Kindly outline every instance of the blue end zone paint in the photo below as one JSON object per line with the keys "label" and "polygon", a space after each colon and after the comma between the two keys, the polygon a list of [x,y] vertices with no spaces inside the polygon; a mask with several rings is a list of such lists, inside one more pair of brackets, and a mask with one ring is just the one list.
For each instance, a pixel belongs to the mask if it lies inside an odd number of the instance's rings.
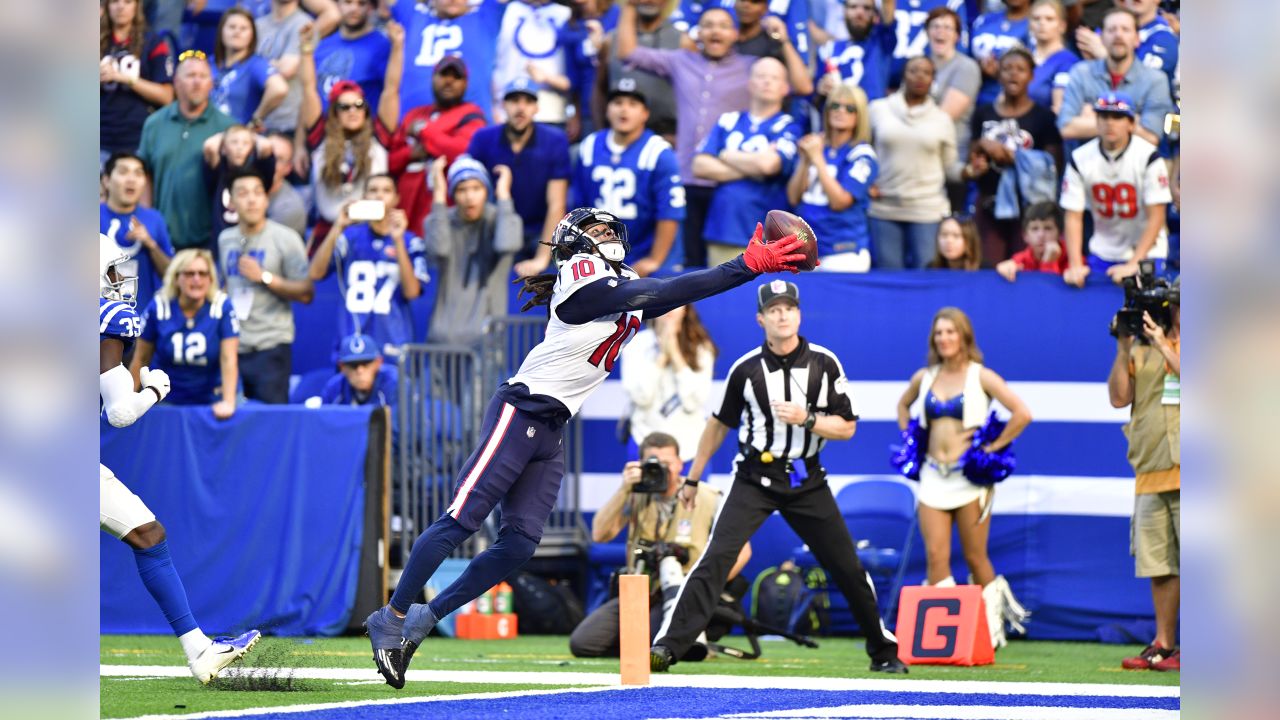
{"label": "blue end zone paint", "polygon": [[299,713],[267,713],[242,717],[294,720],[400,720],[419,717],[486,720],[499,716],[531,718],[588,717],[594,720],[629,720],[639,717],[709,718],[732,714],[859,705],[921,706],[959,705],[964,706],[1097,708],[1179,711],[1180,697],[1047,696],[1039,695],[871,691],[815,691],[669,688],[648,688],[590,693],[572,693],[479,700],[475,699],[321,710]]}

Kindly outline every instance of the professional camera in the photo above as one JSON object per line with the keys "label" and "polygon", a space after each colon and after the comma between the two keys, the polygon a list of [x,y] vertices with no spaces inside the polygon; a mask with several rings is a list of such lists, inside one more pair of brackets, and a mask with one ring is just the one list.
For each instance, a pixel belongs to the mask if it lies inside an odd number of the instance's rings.
{"label": "professional camera", "polygon": [[1117,312],[1112,321],[1110,330],[1113,337],[1132,337],[1142,342],[1146,342],[1143,326],[1143,312],[1150,315],[1153,321],[1167,332],[1172,327],[1172,316],[1171,305],[1180,303],[1179,289],[1164,279],[1155,277],[1154,262],[1147,260],[1139,262],[1139,273],[1123,279],[1125,298],[1124,306]]}
{"label": "professional camera", "polygon": [[632,493],[651,494],[665,493],[668,488],[668,468],[657,456],[650,456],[641,463],[641,479],[632,488]]}
{"label": "professional camera", "polygon": [[634,560],[633,567],[637,574],[656,573],[662,560],[668,557],[674,558],[682,565],[688,562],[689,556],[689,547],[658,541],[637,540],[633,550]]}

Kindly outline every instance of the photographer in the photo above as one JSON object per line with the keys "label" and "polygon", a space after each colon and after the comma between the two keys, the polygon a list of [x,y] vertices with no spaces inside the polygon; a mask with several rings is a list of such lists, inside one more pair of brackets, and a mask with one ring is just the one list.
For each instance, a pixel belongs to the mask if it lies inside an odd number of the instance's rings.
{"label": "photographer", "polygon": [[1136,498],[1131,534],[1131,551],[1135,557],[1136,577],[1150,577],[1156,620],[1156,638],[1140,655],[1123,660],[1124,669],[1180,670],[1180,652],[1176,645],[1180,590],[1180,424],[1180,288],[1178,280],[1171,286],[1154,279],[1151,266],[1144,264],[1136,281],[1126,286],[1126,308],[1117,315],[1113,331],[1117,337],[1117,354],[1108,379],[1109,395],[1114,408],[1131,407],[1131,419],[1125,430],[1129,441],[1128,458],[1136,474]]}
{"label": "photographer", "polygon": [[[671,584],[674,563],[667,563],[662,572],[668,588],[658,581],[659,567],[665,558],[675,558],[680,564],[680,580],[701,556],[707,545],[721,494],[707,484],[699,485],[696,505],[691,510],[677,501],[677,493],[683,482],[678,444],[674,437],[658,431],[645,437],[640,449],[643,462],[630,462],[623,469],[621,486],[595,516],[592,527],[592,542],[603,543],[611,540],[627,527],[627,573],[651,575],[650,628],[651,639],[662,623],[664,589],[674,600],[674,588]],[[619,653],[619,600],[614,596],[585,618],[570,636],[570,650],[575,657],[616,657]],[[742,546],[729,577],[731,581],[751,557],[750,544]]]}

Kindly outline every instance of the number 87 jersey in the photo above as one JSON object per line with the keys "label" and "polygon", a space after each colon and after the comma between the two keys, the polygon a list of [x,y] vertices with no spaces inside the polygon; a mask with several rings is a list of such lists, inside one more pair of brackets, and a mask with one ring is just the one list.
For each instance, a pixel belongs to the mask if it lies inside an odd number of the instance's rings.
{"label": "number 87 jersey", "polygon": [[642,311],[608,314],[582,324],[568,324],[558,317],[557,307],[579,289],[594,282],[622,283],[639,277],[625,264],[618,273],[602,258],[584,253],[575,255],[561,264],[549,306],[549,319],[544,339],[527,356],[516,375],[509,380],[510,384],[523,383],[531,394],[551,396],[561,403],[575,416],[585,399],[601,384],[613,369],[623,347],[640,330]]}

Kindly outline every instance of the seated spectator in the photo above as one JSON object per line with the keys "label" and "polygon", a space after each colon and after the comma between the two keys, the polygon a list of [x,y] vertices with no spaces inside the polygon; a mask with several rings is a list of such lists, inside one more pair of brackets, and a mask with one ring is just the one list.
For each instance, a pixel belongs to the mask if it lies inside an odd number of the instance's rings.
{"label": "seated spectator", "polygon": [[582,143],[574,166],[572,189],[574,207],[591,206],[615,214],[626,227],[632,252],[623,260],[643,278],[657,271],[666,263],[685,213],[685,200],[674,152],[666,141],[645,128],[648,115],[647,98],[638,90],[636,79],[624,77],[608,94],[608,128],[589,135]]}
{"label": "seated spectator", "polygon": [[810,224],[817,239],[822,271],[866,272],[871,266],[870,239],[867,216],[870,188],[878,178],[879,164],[874,149],[869,143],[871,134],[867,101],[863,90],[850,82],[842,82],[830,87],[823,112],[824,133],[806,135],[797,143],[798,160],[787,186],[788,199],[798,214]]}
{"label": "seated spectator", "polygon": [[201,51],[186,51],[180,55],[174,78],[175,102],[151,114],[144,125],[137,154],[150,169],[152,184],[152,206],[164,215],[175,248],[209,247],[211,234],[210,200],[212,189],[206,183],[202,153],[203,141],[236,123],[209,102],[212,83],[207,57]]}
{"label": "seated spectator", "polygon": [[[1069,284],[1082,287],[1090,272],[1104,272],[1117,284],[1138,271],[1138,262],[1149,258],[1157,260],[1157,272],[1162,272],[1163,259],[1167,256],[1166,209],[1171,200],[1167,168],[1156,147],[1138,134],[1134,101],[1124,93],[1107,93],[1094,104],[1091,114],[1096,117],[1098,137],[1073,151],[1064,177],[1060,205],[1065,211],[1065,230],[1068,264],[1063,279]],[[1084,254],[1083,213],[1087,209],[1093,218],[1093,234],[1089,239],[1087,259]]]}
{"label": "seated spectator", "polygon": [[338,356],[339,372],[326,383],[320,394],[322,404],[331,405],[368,406],[388,407],[394,411],[398,400],[398,370],[393,366],[385,364],[376,339],[365,335],[348,335],[342,339]]}
{"label": "seated spectator", "polygon": [[307,204],[301,194],[288,180],[293,168],[294,145],[292,136],[281,132],[272,132],[269,137],[275,161],[275,170],[268,193],[269,197],[268,217],[273,220],[295,231],[301,236],[305,236],[307,221]]}
{"label": "seated spectator", "polygon": [[[375,19],[377,1],[371,0],[339,0],[340,21],[338,31],[320,40],[314,52],[317,83],[316,87],[320,97],[331,102],[333,90],[341,81],[352,82],[359,86],[364,97],[371,107],[378,107],[385,85],[385,75],[391,54],[400,50],[394,49],[388,35],[378,32]],[[388,128],[395,127],[395,122],[387,123]]]}
{"label": "seated spectator", "polygon": [[344,203],[361,197],[364,182],[371,176],[387,172],[391,129],[399,119],[399,86],[403,62],[404,29],[392,21],[387,26],[393,49],[388,63],[382,93],[375,116],[361,86],[354,81],[338,81],[328,93],[329,101],[328,110],[323,112],[318,92],[314,54],[316,48],[313,28],[304,28],[300,35],[301,64],[299,72],[304,92],[298,126],[305,129],[305,151],[295,154],[295,168],[301,176],[310,173],[315,210],[318,220],[312,234],[312,244],[324,238]]}
{"label": "seated spectator", "polygon": [[229,182],[232,177],[248,172],[257,174],[269,188],[275,176],[277,160],[274,155],[274,146],[268,138],[256,135],[245,125],[235,125],[223,132],[210,137],[203,144],[206,184],[214,189],[211,198],[212,240],[216,240],[224,229],[238,222],[231,200]]}
{"label": "seated spectator", "polygon": [[420,236],[423,232],[423,221],[430,210],[431,192],[427,182],[427,169],[432,159],[443,156],[449,163],[465,152],[472,136],[486,125],[486,117],[478,105],[462,101],[468,87],[468,69],[458,56],[446,56],[437,63],[432,77],[434,104],[410,109],[404,116],[391,139],[388,162],[390,173],[398,178],[398,191],[412,231]]}
{"label": "seated spectator", "polygon": [[[596,77],[596,86],[592,94],[591,112],[595,126],[602,127],[607,124],[606,111],[608,89],[615,86],[623,77],[635,80],[637,91],[646,96],[649,113],[646,128],[661,136],[675,147],[676,141],[676,123],[677,111],[671,81],[658,73],[624,62],[617,51],[618,39],[616,30],[604,39],[597,56],[599,68]],[[673,6],[660,0],[632,0],[627,4],[635,9],[635,44],[641,47],[660,50],[680,50],[687,38],[670,20]]]}
{"label": "seated spectator", "polygon": [[1145,66],[1136,58],[1135,51],[1139,43],[1138,22],[1135,15],[1127,9],[1116,7],[1106,11],[1101,38],[1107,57],[1080,62],[1071,69],[1057,121],[1062,137],[1067,140],[1086,141],[1097,136],[1100,124],[1094,114],[1093,105],[1099,98],[1110,92],[1123,93],[1131,99],[1132,108],[1138,119],[1133,131],[1148,143],[1158,146],[1163,135],[1164,115],[1175,111],[1170,95],[1168,78],[1162,72]]}
{"label": "seated spectator", "polygon": [[[568,5],[548,0],[515,0],[507,3],[499,31],[495,38],[486,38],[487,42],[496,43],[493,73],[488,77],[489,91],[493,97],[495,122],[505,121],[505,97],[507,87],[518,78],[529,78],[537,81],[536,94],[537,108],[534,120],[563,129],[566,118],[568,81],[565,75],[564,52],[557,42],[559,31],[572,15]],[[558,88],[543,84],[549,78],[557,79]]]}
{"label": "seated spectator", "polygon": [[621,11],[617,28],[617,55],[621,60],[669,79],[675,93],[678,119],[675,149],[681,177],[686,187],[687,210],[683,233],[686,266],[703,267],[708,263],[704,233],[717,181],[699,177],[692,171],[693,159],[699,148],[724,114],[742,110],[753,59],[736,53],[737,28],[735,16],[722,7],[708,7],[697,20],[699,49],[655,49],[640,46],[637,37],[637,9],[628,2]]}
{"label": "seated spectator", "polygon": [[786,22],[778,16],[767,14],[769,10],[768,0],[735,0],[734,7],[738,22],[738,37],[734,48],[740,54],[756,58],[771,57],[782,63],[786,69],[788,83],[796,96],[807,96],[813,92],[814,85],[806,58],[800,55],[791,40]]}
{"label": "seated spectator", "polygon": [[833,39],[819,47],[816,71],[820,76],[817,80],[817,94],[826,98],[838,82],[850,82],[862,89],[869,101],[886,96],[892,57],[897,39],[895,18],[896,0],[882,0],[881,10],[877,11],[875,0],[848,0],[843,5],[843,25],[847,30],[848,39]]}
{"label": "seated spectator", "polygon": [[1067,15],[1061,0],[1036,0],[1031,7],[1029,26],[1033,42],[1033,54],[1036,66],[1032,81],[1028,88],[1028,94],[1039,106],[1051,108],[1056,115],[1060,109],[1071,69],[1081,58],[1066,47],[1065,36],[1068,28]]}
{"label": "seated spectator", "polygon": [[871,103],[869,109],[875,152],[880,161],[880,173],[870,206],[874,266],[883,269],[921,268],[934,256],[938,223],[951,211],[945,184],[952,167],[958,169],[956,161],[955,126],[950,116],[938,106],[929,94],[934,78],[934,64],[927,56],[908,60],[904,73],[902,90]]}
{"label": "seated spectator", "polygon": [[983,77],[983,81],[975,105],[982,105],[994,102],[1001,89],[999,74],[999,61],[1005,52],[1014,47],[1026,48],[1031,45],[1028,23],[1030,0],[1004,0],[1004,10],[982,14],[973,21],[970,37],[970,54],[979,64]]}
{"label": "seated spectator", "polygon": [[[1003,261],[1022,248],[1019,219],[1021,187],[1035,185],[1041,189],[1042,195],[1031,200],[1049,199],[1055,197],[1059,187],[1057,168],[1062,165],[1062,142],[1056,126],[1056,118],[1050,110],[1035,103],[1026,93],[1034,71],[1034,60],[1029,51],[1019,47],[1008,50],[999,60],[1002,91],[994,103],[981,105],[972,118],[972,137],[968,162],[961,172],[961,179],[976,181],[977,197],[974,215],[981,235],[984,256],[994,262]],[[1017,156],[1029,152],[1037,155]]]}
{"label": "seated spectator", "polygon": [[[287,84],[288,91],[283,101],[262,119],[264,128],[268,133],[281,132],[292,136],[296,128],[301,101],[301,88],[298,72],[300,60],[299,35],[301,28],[311,22],[311,16],[300,8],[298,0],[272,0],[268,11],[256,17],[254,23],[258,39],[256,53],[267,60]],[[323,0],[331,4],[333,0]]]}
{"label": "seated spectator", "polygon": [[157,210],[139,205],[148,180],[146,169],[141,159],[130,153],[115,153],[107,160],[104,170],[106,198],[100,205],[100,232],[112,239],[133,258],[138,267],[131,274],[137,278],[136,307],[145,308],[157,291],[170,262],[174,251],[163,216]]}
{"label": "seated spectator", "polygon": [[[511,197],[512,169],[498,165],[494,184],[481,162],[464,155],[451,164],[446,178],[444,157],[432,161],[434,204],[426,226],[426,249],[437,268],[436,299],[428,330],[428,343],[472,344],[482,337],[484,323],[488,318],[504,316],[507,310],[507,283],[513,256],[521,248],[522,226]],[[454,207],[445,205],[451,197]]]}
{"label": "seated spectator", "polygon": [[789,92],[786,70],[777,59],[766,57],[755,61],[750,72],[748,109],[744,112],[731,112],[723,114],[699,147],[691,168],[696,177],[717,183],[703,232],[709,265],[715,266],[733,259],[743,252],[746,239],[751,237],[756,223],[772,209],[786,206],[786,186],[796,160],[796,142],[800,133],[795,120],[781,108]]}
{"label": "seated spectator", "polygon": [[266,58],[256,54],[257,36],[253,16],[244,8],[232,7],[224,13],[219,23],[215,43],[214,87],[212,101],[220,110],[239,122],[261,131],[264,127],[264,118],[281,104],[288,94],[288,84]]}
{"label": "seated spectator", "polygon": [[1018,271],[1028,271],[1052,273],[1062,275],[1067,266],[1066,250],[1062,240],[1059,208],[1053,202],[1041,202],[1028,207],[1023,216],[1023,236],[1026,247],[1008,259],[997,264],[995,269],[1003,277],[1011,282],[1015,281]]}
{"label": "seated spectator", "polygon": [[229,297],[220,290],[213,255],[205,249],[186,249],[176,254],[165,275],[164,285],[144,310],[142,330],[129,368],[135,377],[144,365],[162,369],[168,374],[172,388],[165,402],[178,405],[211,405],[214,416],[222,421],[235,413],[238,381],[239,322]]}
{"label": "seated spectator", "polygon": [[972,219],[958,217],[953,215],[942,220],[938,225],[934,257],[926,266],[931,269],[938,269],[971,271],[983,268],[982,251],[976,226]]}
{"label": "seated spectator", "polygon": [[143,126],[150,113],[172,102],[174,98],[173,77],[174,50],[163,36],[149,31],[140,0],[100,0],[100,166],[112,154],[118,152],[134,153],[138,148]]}
{"label": "seated spectator", "polygon": [[291,302],[311,303],[315,287],[309,278],[305,248],[300,237],[291,230],[267,218],[267,196],[264,182],[257,174],[245,173],[232,178],[230,186],[233,204],[239,223],[223,231],[218,240],[220,265],[226,276],[226,289],[241,325],[238,363],[246,397],[268,403],[287,403],[292,360],[291,346],[296,336]]}
{"label": "seated spectator", "polygon": [[381,205],[380,217],[366,222],[355,222],[350,217],[351,202],[344,205],[337,219],[311,259],[309,275],[313,281],[323,280],[329,273],[331,259],[337,266],[339,287],[343,297],[344,311],[339,313],[339,336],[344,337],[357,334],[373,338],[375,349],[394,361],[401,353],[401,346],[413,341],[413,320],[409,303],[422,295],[422,285],[429,281],[424,241],[409,230],[406,213],[400,207],[400,200],[393,178],[386,174],[373,176],[366,182],[364,200]]}
{"label": "seated spectator", "polygon": [[488,176],[496,175],[498,166],[505,166],[520,177],[520,182],[514,186],[514,207],[522,221],[523,238],[514,272],[521,277],[535,275],[547,268],[551,259],[549,242],[556,225],[566,212],[568,184],[571,171],[567,136],[558,127],[533,121],[537,114],[541,87],[529,78],[521,77],[511,82],[503,92],[502,105],[507,120],[502,124],[480,129],[472,137],[468,147],[468,155],[485,167]]}
{"label": "seated spectator", "polygon": [[[971,119],[982,84],[982,71],[978,63],[960,50],[960,41],[965,32],[960,15],[949,7],[939,6],[930,11],[925,26],[928,39],[928,56],[934,63],[934,81],[930,89],[930,96],[954,123],[955,142],[958,161],[962,163],[968,156]],[[957,210],[964,210],[967,187],[958,177],[947,176],[947,193],[951,206]]]}

